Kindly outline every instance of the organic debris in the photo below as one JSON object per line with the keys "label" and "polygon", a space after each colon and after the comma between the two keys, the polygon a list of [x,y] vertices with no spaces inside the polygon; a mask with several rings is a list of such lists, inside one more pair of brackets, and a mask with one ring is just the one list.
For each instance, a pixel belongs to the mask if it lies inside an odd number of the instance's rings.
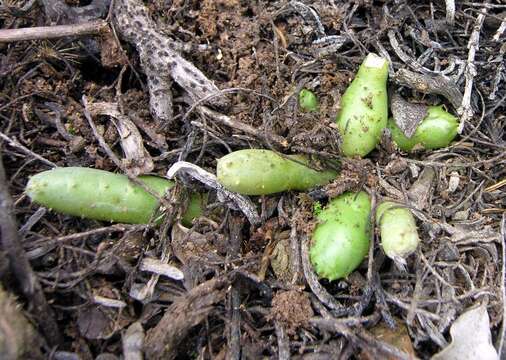
{"label": "organic debris", "polygon": [[[0,278],[8,294],[15,294],[22,309],[41,344],[33,343],[34,356],[49,358],[227,358],[352,358],[361,353],[370,358],[429,358],[456,345],[467,334],[457,326],[467,310],[479,305],[481,330],[472,340],[490,337],[497,353],[506,356],[504,314],[505,304],[506,178],[506,69],[504,65],[506,28],[505,5],[496,2],[416,2],[412,0],[356,1],[124,0],[44,0],[40,1],[4,1],[0,7],[0,255]],[[421,244],[400,266],[383,253],[373,222],[366,257],[349,276],[332,282],[317,278],[310,261],[311,233],[319,225],[315,213],[345,191],[365,191],[370,197],[373,210],[387,197],[403,205],[414,215]],[[54,167],[94,168],[134,177],[142,174],[173,178],[175,185],[160,199],[159,221],[146,224],[120,224],[63,215],[32,203],[23,191],[31,176]],[[369,52],[388,60],[388,91],[412,106],[389,106],[403,131],[411,135],[427,107],[440,106],[457,118],[457,137],[444,148],[405,153],[398,150],[385,130],[365,159],[340,157],[343,140],[336,123],[344,93]],[[223,188],[216,176],[217,160],[236,150],[265,149],[282,155],[301,154],[317,169],[329,166],[341,174],[315,189],[256,196],[241,195]],[[194,193],[209,193],[206,209],[190,223],[182,218]],[[317,111],[301,111],[298,93],[309,88],[318,100]],[[396,333],[404,345],[386,339]],[[13,328],[23,339],[29,332]],[[362,103],[371,105],[372,97],[365,96]],[[17,345],[11,342],[7,351],[11,354]]]}

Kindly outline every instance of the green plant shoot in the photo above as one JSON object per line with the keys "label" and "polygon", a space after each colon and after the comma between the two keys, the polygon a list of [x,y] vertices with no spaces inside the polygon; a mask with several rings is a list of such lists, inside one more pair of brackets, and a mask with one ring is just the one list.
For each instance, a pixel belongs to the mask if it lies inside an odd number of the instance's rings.
{"label": "green plant shoot", "polygon": [[333,280],[346,277],[358,267],[365,257],[368,251],[370,241],[369,218],[371,207],[370,198],[366,192],[347,192],[330,201],[328,205],[316,216],[319,222],[314,230],[312,238],[312,245],[310,249],[310,259],[317,274],[322,278]]}
{"label": "green plant shoot", "polygon": [[415,132],[411,138],[407,138],[397,126],[393,119],[389,119],[387,127],[391,130],[392,139],[401,150],[408,152],[414,149],[416,144],[425,149],[436,149],[448,146],[457,135],[459,123],[456,117],[444,110],[442,106],[429,106],[426,116],[418,126]]}
{"label": "green plant shoot", "polygon": [[326,184],[336,178],[337,172],[333,170],[317,171],[306,166],[309,162],[305,156],[299,155],[288,155],[284,157],[270,150],[254,149],[246,149],[233,152],[219,159],[217,163],[217,180],[227,189],[245,195],[266,195],[291,190],[304,191],[320,185]]}
{"label": "green plant shoot", "polygon": [[388,64],[387,60],[370,52],[361,65],[354,79],[348,87],[341,99],[341,109],[336,120],[342,139],[341,150],[344,155],[348,157],[358,156],[363,157],[373,150],[380,141],[383,128],[386,127],[388,116],[387,82],[388,72]]}
{"label": "green plant shoot", "polygon": [[[157,219],[158,200],[141,187],[131,182],[127,176],[96,169],[77,167],[68,167],[66,168],[58,168],[40,173],[30,178],[25,191],[34,202],[64,214],[90,219],[135,224],[146,224]],[[157,176],[141,176],[137,178],[156,194],[162,197],[166,191],[174,186],[173,182]],[[188,208],[182,219],[183,223],[187,225],[196,217],[200,216],[205,205],[205,195],[192,195]]]}

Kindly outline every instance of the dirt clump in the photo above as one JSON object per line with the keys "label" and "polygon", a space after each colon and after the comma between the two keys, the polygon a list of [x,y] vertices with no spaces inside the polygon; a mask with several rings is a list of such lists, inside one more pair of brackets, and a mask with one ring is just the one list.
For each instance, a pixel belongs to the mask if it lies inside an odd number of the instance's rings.
{"label": "dirt clump", "polygon": [[295,335],[300,327],[307,326],[310,319],[315,314],[311,306],[311,301],[306,293],[294,290],[290,290],[288,291],[280,291],[275,294],[272,301],[272,306],[270,314],[270,318],[281,323],[285,327],[288,334],[292,336]]}

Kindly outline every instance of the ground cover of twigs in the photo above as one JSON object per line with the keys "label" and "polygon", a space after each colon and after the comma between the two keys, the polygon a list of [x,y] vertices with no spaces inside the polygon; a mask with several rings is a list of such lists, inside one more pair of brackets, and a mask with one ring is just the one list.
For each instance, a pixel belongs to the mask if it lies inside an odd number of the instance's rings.
{"label": "ground cover of twigs", "polygon": [[[498,1],[281,1],[206,0],[200,1],[80,0],[11,0],[0,3],[0,280],[0,357],[7,359],[241,359],[326,359],[493,358],[506,353],[504,343],[506,200],[506,70],[506,5]],[[422,245],[402,265],[383,255],[376,232],[366,261],[346,279],[330,282],[317,279],[308,258],[315,200],[322,204],[347,190],[368,191],[374,203],[387,196],[408,205],[416,218]],[[339,152],[340,141],[335,122],[342,95],[367,53],[374,52],[388,59],[390,108],[409,122],[415,110],[402,104],[443,105],[460,120],[459,137],[445,149],[399,152],[385,132],[380,145],[364,159],[344,159]],[[33,204],[23,191],[30,177],[49,168],[70,166],[91,167],[128,175],[134,181],[139,174],[154,174],[172,177],[177,183],[160,202],[164,221],[143,225],[114,224],[67,216]],[[214,177],[217,159],[236,149],[259,148],[310,155],[314,160],[337,163],[341,174],[331,184],[306,192],[287,192],[265,196],[242,196],[225,190]],[[209,192],[207,210],[187,228],[179,222],[192,193]],[[297,97],[302,88],[313,90],[319,101],[318,112],[302,112]]]}

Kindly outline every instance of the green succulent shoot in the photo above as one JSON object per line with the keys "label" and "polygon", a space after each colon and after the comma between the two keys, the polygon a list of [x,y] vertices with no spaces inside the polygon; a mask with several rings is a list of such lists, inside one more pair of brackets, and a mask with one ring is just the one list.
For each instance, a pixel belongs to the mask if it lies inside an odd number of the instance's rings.
{"label": "green succulent shoot", "polygon": [[317,171],[305,165],[310,163],[307,157],[300,155],[290,155],[282,156],[273,151],[260,149],[246,149],[233,152],[219,159],[217,163],[217,180],[227,189],[245,195],[264,195],[293,190],[304,191],[330,182],[336,178],[338,171],[331,170]]}
{"label": "green succulent shoot", "polygon": [[391,131],[392,139],[402,151],[411,152],[417,144],[424,149],[435,149],[447,147],[457,135],[459,123],[457,118],[443,109],[443,106],[429,106],[426,116],[418,126],[411,138],[406,137],[396,124],[393,119],[389,119],[387,126]]}
{"label": "green succulent shoot", "polygon": [[[96,169],[77,167],[67,167],[65,168],[57,168],[37,174],[30,178],[25,190],[26,194],[36,203],[64,214],[90,219],[123,223],[140,224],[146,224],[156,219],[157,211],[159,204],[156,198],[141,187],[131,182],[127,176]],[[193,219],[201,215],[206,201],[206,195],[195,194],[191,197],[187,210],[182,219],[183,224],[190,225]],[[156,194],[162,197],[166,191],[174,186],[174,182],[157,176],[141,176],[137,178]]]}
{"label": "green succulent shoot", "polygon": [[333,280],[344,278],[352,272],[361,264],[368,252],[370,240],[370,234],[369,217],[371,209],[370,195],[362,191],[357,193],[347,192],[331,200],[325,208],[319,212],[317,218],[319,222],[314,229],[310,251],[310,259],[317,274],[322,278]]}
{"label": "green succulent shoot", "polygon": [[299,93],[299,105],[302,110],[308,112],[318,111],[318,107],[319,105],[318,100],[315,94],[310,90],[306,89],[302,89]]}
{"label": "green succulent shoot", "polygon": [[387,60],[370,52],[361,65],[355,77],[344,93],[341,99],[341,108],[336,120],[340,134],[342,139],[341,150],[344,155],[348,157],[352,157],[356,156],[363,157],[373,150],[380,143],[382,131],[386,126],[388,117],[388,105],[387,88],[388,66]]}
{"label": "green succulent shoot", "polygon": [[386,255],[396,261],[401,263],[405,263],[405,258],[416,251],[420,241],[415,220],[410,210],[397,203],[389,201],[384,201],[377,207],[376,214],[376,221],[380,231],[381,242],[381,246]]}

